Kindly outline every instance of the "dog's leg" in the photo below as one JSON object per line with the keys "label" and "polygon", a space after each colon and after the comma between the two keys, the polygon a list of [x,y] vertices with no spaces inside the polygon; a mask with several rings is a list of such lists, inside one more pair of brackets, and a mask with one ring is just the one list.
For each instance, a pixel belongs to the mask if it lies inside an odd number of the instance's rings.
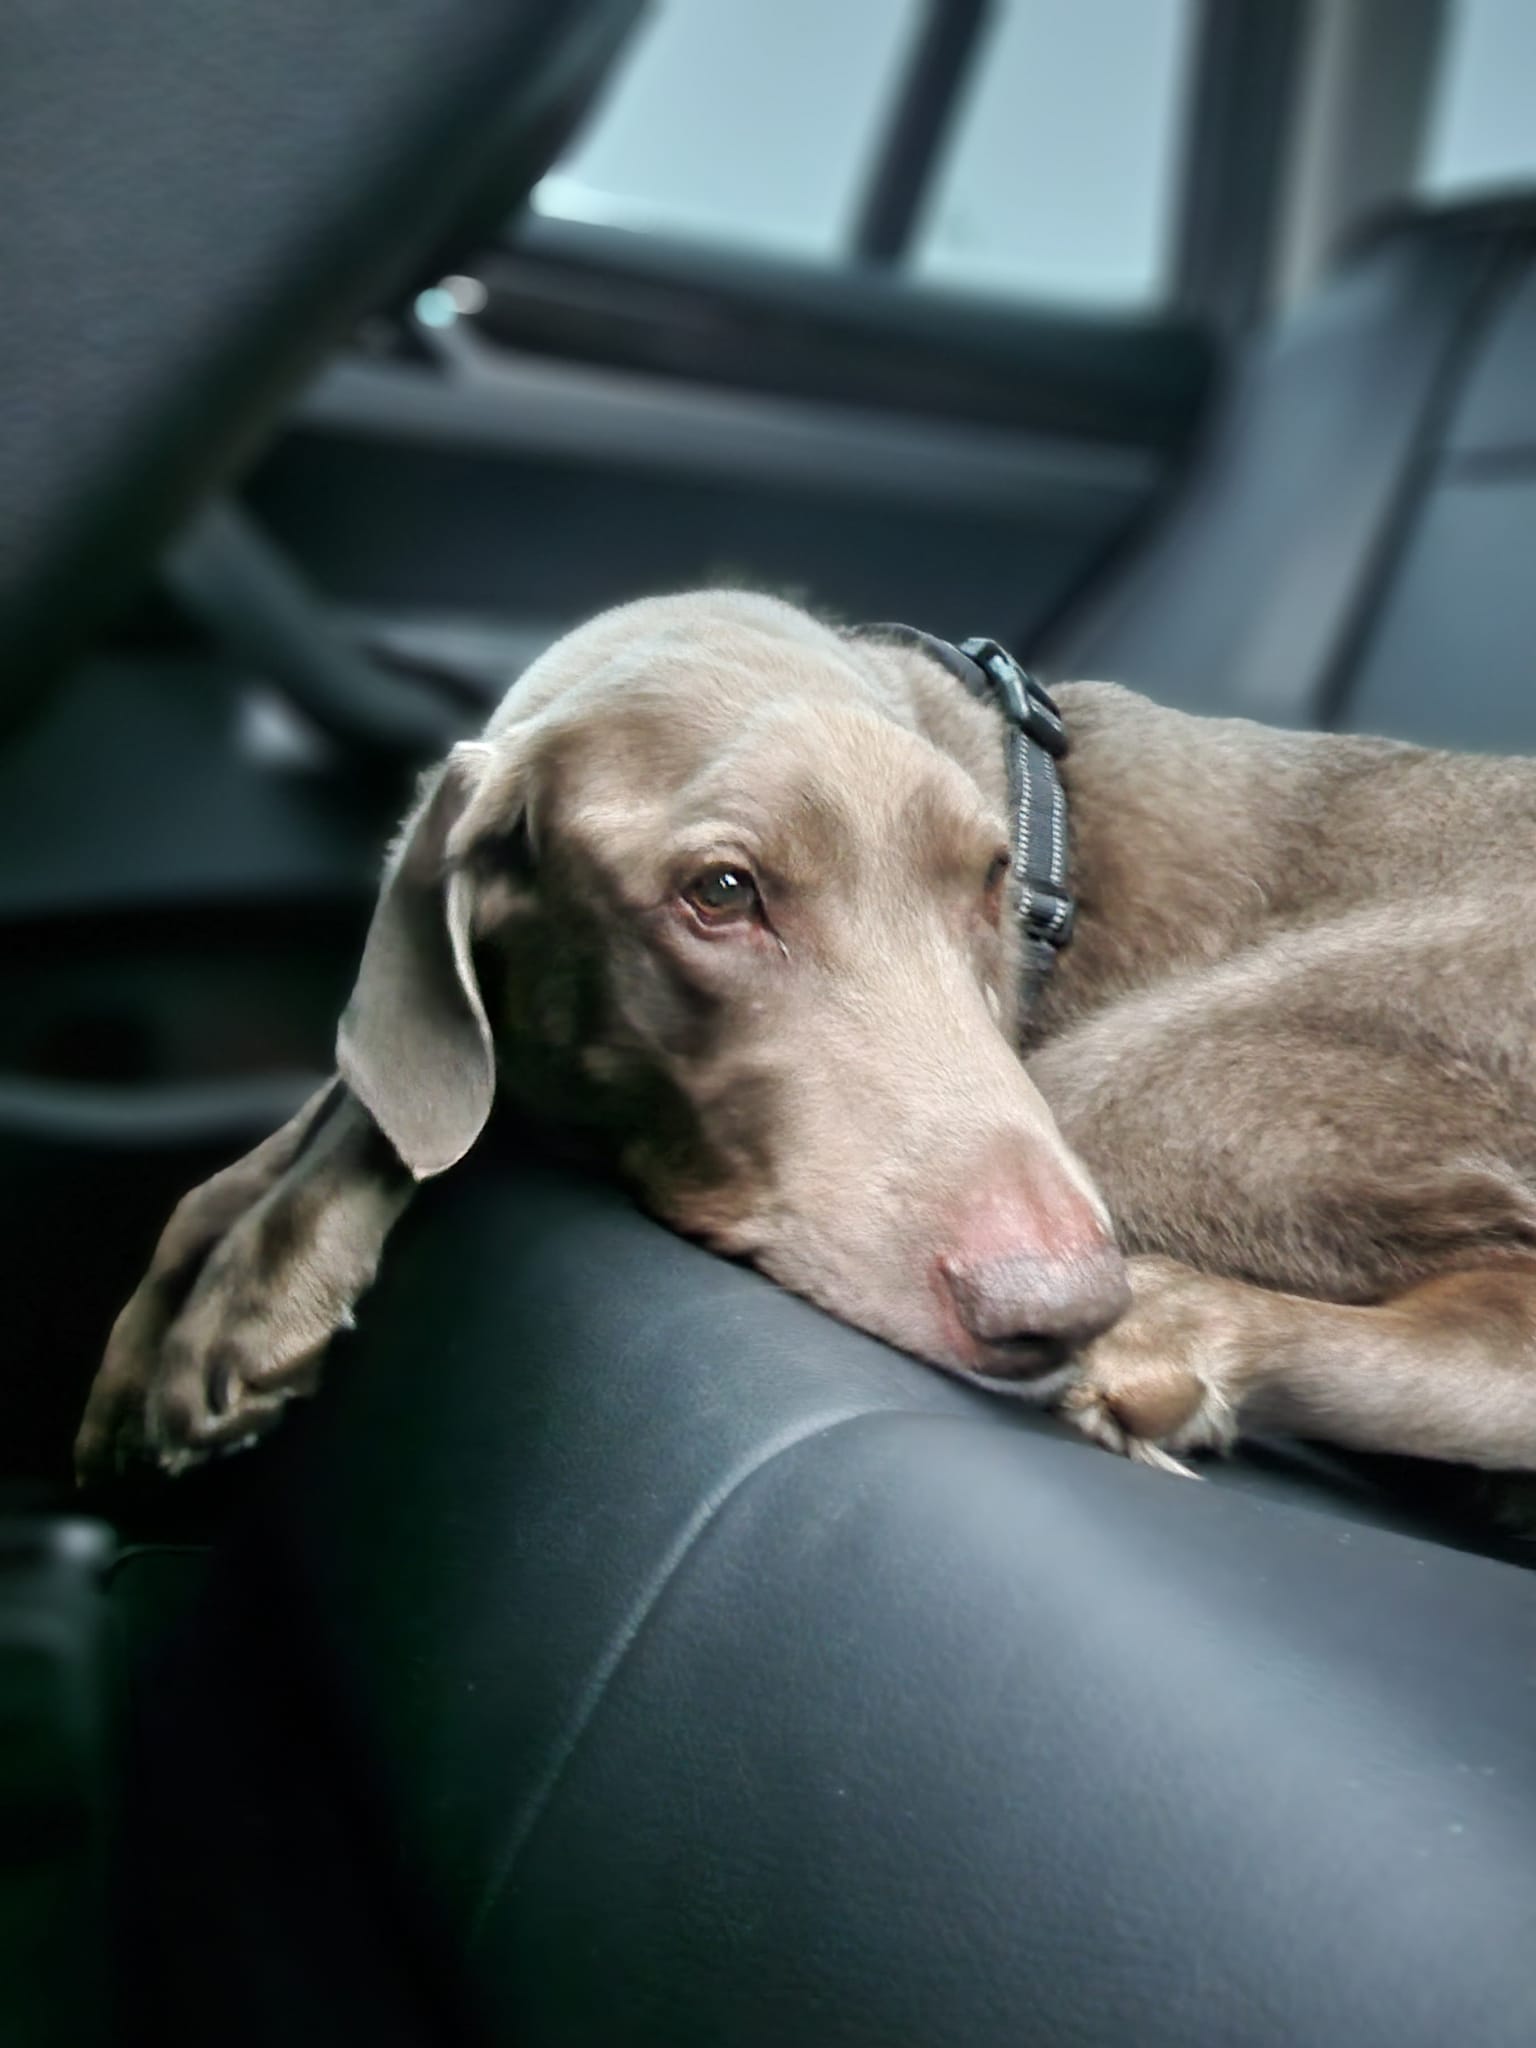
{"label": "dog's leg", "polygon": [[1146,1462],[1172,1465],[1181,1451],[1227,1448],[1240,1430],[1272,1430],[1321,1439],[1347,1447],[1445,1459],[1503,1471],[1536,1471],[1536,1263],[1522,1260],[1441,1274],[1375,1306],[1337,1305],[1198,1273],[1170,1259],[1142,1258],[1130,1262],[1134,1303],[1123,1321],[1092,1345],[1062,1403],[1063,1414],[1097,1442]]}
{"label": "dog's leg", "polygon": [[339,1082],[332,1082],[273,1137],[182,1199],[166,1228],[146,1276],[114,1324],[76,1443],[76,1472],[87,1481],[146,1457],[171,1473],[250,1440],[272,1425],[289,1397],[312,1390],[321,1352],[373,1278],[387,1232],[407,1203],[413,1183],[367,1114]]}

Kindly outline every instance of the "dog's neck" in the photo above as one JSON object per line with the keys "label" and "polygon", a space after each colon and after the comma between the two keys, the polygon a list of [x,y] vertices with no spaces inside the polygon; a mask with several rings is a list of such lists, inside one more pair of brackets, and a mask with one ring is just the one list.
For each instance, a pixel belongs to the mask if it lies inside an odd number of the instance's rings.
{"label": "dog's neck", "polygon": [[1416,753],[1390,742],[1281,732],[1243,721],[1196,718],[1166,709],[1115,685],[1079,682],[1057,690],[1072,745],[1062,770],[1069,806],[1071,845],[1070,884],[1078,903],[1075,935],[1024,1023],[1024,1047],[1043,1042],[1103,1005],[1184,971],[1219,963],[1271,935],[1372,896],[1375,885],[1345,845],[1347,811],[1381,768]]}
{"label": "dog's neck", "polygon": [[[1417,875],[1426,890],[1441,885],[1432,868],[1456,833],[1421,829],[1437,806],[1445,774],[1423,750],[1373,738],[1286,732],[1244,720],[1195,717],[1169,709],[1114,684],[1081,682],[1051,688],[1065,720],[1070,748],[1060,768],[1068,803],[1069,888],[1076,902],[1075,932],[1021,1019],[1020,1041],[1026,1052],[1116,999],[1232,957],[1282,929],[1299,927],[1399,891]],[[890,715],[912,718],[924,736],[962,765],[1003,813],[1008,805],[1005,724],[994,707],[978,703],[945,669],[914,648],[893,645],[866,656],[895,686]],[[1531,763],[1499,763],[1495,779],[1485,763],[1478,779],[1489,802],[1494,781],[1518,784],[1505,799],[1526,819],[1536,804]],[[1393,790],[1404,775],[1415,780],[1411,801]]]}

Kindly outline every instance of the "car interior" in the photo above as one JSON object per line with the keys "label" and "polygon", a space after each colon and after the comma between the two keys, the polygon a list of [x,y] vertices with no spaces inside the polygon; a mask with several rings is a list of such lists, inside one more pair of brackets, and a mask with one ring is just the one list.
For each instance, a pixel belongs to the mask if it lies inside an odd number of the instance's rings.
{"label": "car interior", "polygon": [[1047,1414],[947,1378],[677,1236],[513,1129],[422,1192],[318,1392],[257,1449],[184,1476],[77,1491],[70,1442],[107,1333],[179,1195],[274,1129],[325,1077],[388,843],[421,769],[475,730],[534,655],[592,612],[652,592],[745,583],[847,619],[998,637],[1041,678],[1110,677],[1179,708],[1477,751],[1536,751],[1536,17],[1523,0],[341,0],[214,7],[84,0],[9,11],[1,71],[0,944],[0,2036],[15,2048],[339,2043],[1130,2044],[1515,2045],[1536,2026],[1536,1553],[1467,1470],[1263,1440],[1181,1482],[1087,1446]]}

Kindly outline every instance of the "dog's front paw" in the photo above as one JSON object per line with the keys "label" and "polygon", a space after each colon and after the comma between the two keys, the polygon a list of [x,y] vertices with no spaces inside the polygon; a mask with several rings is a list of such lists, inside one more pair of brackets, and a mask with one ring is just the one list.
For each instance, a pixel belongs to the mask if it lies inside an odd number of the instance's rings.
{"label": "dog's front paw", "polygon": [[352,1327],[356,1276],[344,1262],[328,1274],[323,1264],[274,1273],[258,1216],[240,1222],[214,1250],[179,1311],[172,1313],[166,1280],[153,1272],[117,1318],[74,1448],[77,1475],[84,1484],[111,1478],[144,1461],[173,1476],[222,1453],[245,1448],[274,1427],[290,1400],[314,1391],[325,1349],[336,1332]]}
{"label": "dog's front paw", "polygon": [[1133,1303],[1124,1318],[1085,1350],[1075,1378],[1059,1400],[1059,1413],[1092,1441],[1132,1460],[1187,1477],[1194,1476],[1179,1453],[1229,1450],[1236,1437],[1237,1329],[1222,1312],[1224,1284],[1164,1259],[1140,1258],[1129,1261]]}
{"label": "dog's front paw", "polygon": [[351,1306],[339,1301],[330,1308],[274,1302],[265,1306],[228,1300],[215,1291],[193,1302],[168,1333],[135,1430],[145,1453],[167,1475],[176,1475],[216,1455],[248,1448],[276,1424],[291,1400],[314,1393],[326,1350],[333,1335],[352,1326]]}

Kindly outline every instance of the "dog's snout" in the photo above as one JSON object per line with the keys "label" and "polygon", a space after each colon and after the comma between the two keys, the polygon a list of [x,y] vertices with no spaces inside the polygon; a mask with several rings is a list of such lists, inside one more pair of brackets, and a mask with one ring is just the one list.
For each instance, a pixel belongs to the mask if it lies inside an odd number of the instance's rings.
{"label": "dog's snout", "polygon": [[1116,1321],[1129,1303],[1129,1290],[1123,1259],[1111,1236],[1096,1216],[1079,1211],[1065,1228],[1040,1228],[1032,1208],[1024,1210],[1012,1230],[999,1242],[996,1205],[989,1205],[985,1226],[968,1238],[963,1232],[937,1262],[937,1274],[960,1325],[975,1344],[977,1369],[991,1376],[1017,1378],[1049,1371]]}
{"label": "dog's snout", "polygon": [[1054,1367],[1068,1353],[1091,1340],[1117,1320],[1128,1304],[1129,1294],[1123,1260],[1108,1241],[1090,1250],[1058,1256],[1019,1252],[967,1263],[951,1258],[941,1260],[940,1269],[962,1325],[987,1353],[980,1369],[1006,1377]]}

